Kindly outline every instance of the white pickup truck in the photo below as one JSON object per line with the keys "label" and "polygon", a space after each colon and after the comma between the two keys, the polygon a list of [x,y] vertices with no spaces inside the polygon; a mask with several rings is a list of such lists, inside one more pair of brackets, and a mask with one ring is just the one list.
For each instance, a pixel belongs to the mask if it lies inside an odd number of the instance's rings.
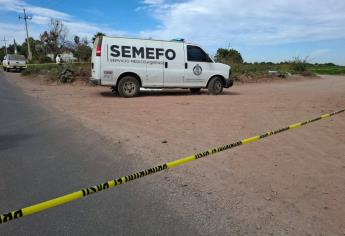
{"label": "white pickup truck", "polygon": [[8,54],[4,57],[3,64],[3,69],[8,72],[11,70],[15,70],[20,71],[27,68],[25,56],[21,55],[12,54]]}

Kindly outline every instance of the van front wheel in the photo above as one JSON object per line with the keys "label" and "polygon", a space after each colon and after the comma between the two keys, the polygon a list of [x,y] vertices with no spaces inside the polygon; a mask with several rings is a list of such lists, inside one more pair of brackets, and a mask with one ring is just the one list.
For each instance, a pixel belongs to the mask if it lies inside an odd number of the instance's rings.
{"label": "van front wheel", "polygon": [[211,79],[208,85],[208,90],[210,94],[217,95],[221,93],[222,93],[223,89],[223,83],[222,79],[218,77],[215,77]]}
{"label": "van front wheel", "polygon": [[124,77],[120,80],[118,85],[117,87],[119,95],[123,97],[134,97],[138,95],[140,90],[140,87],[139,82],[136,78],[129,76],[125,76],[127,77]]}

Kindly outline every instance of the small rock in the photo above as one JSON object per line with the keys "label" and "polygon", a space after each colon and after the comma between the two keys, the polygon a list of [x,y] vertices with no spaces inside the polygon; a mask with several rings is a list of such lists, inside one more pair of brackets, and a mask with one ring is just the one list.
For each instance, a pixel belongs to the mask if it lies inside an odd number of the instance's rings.
{"label": "small rock", "polygon": [[265,196],[265,198],[264,199],[268,201],[270,201],[272,199],[271,196]]}
{"label": "small rock", "polygon": [[261,225],[256,225],[256,229],[259,230],[261,229]]}
{"label": "small rock", "polygon": [[162,143],[165,144],[169,142],[167,140],[163,140]]}

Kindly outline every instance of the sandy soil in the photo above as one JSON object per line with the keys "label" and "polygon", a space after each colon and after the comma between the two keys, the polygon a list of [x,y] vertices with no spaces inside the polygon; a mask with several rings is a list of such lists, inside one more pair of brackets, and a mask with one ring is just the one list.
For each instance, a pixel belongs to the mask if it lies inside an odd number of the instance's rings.
{"label": "sandy soil", "polygon": [[[171,207],[176,209],[185,220],[196,219],[201,234],[219,234],[223,232],[239,235],[345,235],[345,114],[341,114],[330,119],[319,121],[301,129],[290,131],[201,160],[186,165],[172,170],[162,179],[167,185],[167,191],[171,198]],[[47,106],[73,117],[87,127],[99,133],[113,142],[121,143],[132,156],[135,170],[153,166],[219,145],[229,143],[326,113],[344,108],[345,104],[345,77],[337,76],[325,76],[308,80],[283,82],[236,85],[219,96],[211,96],[204,92],[198,95],[192,95],[186,90],[158,91],[145,91],[140,97],[129,99],[120,98],[111,93],[110,88],[84,86],[80,84],[70,85],[60,85],[50,84],[41,79],[25,79],[17,74],[9,74],[9,80],[15,83],[30,95]]]}

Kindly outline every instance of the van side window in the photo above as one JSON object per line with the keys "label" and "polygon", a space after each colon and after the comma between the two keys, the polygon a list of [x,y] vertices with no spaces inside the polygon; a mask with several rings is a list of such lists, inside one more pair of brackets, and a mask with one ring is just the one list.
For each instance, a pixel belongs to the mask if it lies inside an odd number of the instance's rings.
{"label": "van side window", "polygon": [[187,59],[188,61],[197,62],[212,62],[212,61],[209,57],[201,48],[197,47],[198,46],[187,45]]}

